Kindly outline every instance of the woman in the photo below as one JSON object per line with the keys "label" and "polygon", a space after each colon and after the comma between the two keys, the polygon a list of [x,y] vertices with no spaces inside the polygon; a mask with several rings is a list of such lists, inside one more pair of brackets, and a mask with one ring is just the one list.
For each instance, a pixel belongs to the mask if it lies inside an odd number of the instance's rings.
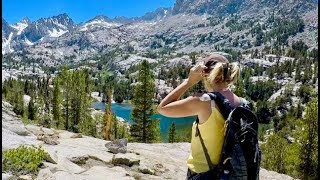
{"label": "woman", "polygon": [[[164,116],[175,117],[198,116],[199,122],[198,126],[204,143],[210,157],[210,159],[213,165],[219,164],[218,163],[221,152],[224,139],[223,133],[224,131],[224,119],[217,107],[207,94],[203,94],[199,96],[190,96],[187,98],[180,100],[180,97],[190,88],[202,80],[203,80],[207,92],[219,92],[227,99],[228,99],[233,107],[240,105],[241,98],[229,90],[230,85],[237,81],[240,73],[240,69],[236,63],[229,63],[227,59],[223,56],[218,54],[212,54],[204,59],[202,64],[196,65],[190,69],[189,77],[181,84],[166,96],[158,106],[158,112]],[[200,141],[199,136],[195,136],[196,128],[196,123],[193,123],[192,129],[191,152],[187,161],[188,171],[187,179],[189,179],[196,176],[200,178],[199,173],[203,174],[209,170],[208,164]]]}

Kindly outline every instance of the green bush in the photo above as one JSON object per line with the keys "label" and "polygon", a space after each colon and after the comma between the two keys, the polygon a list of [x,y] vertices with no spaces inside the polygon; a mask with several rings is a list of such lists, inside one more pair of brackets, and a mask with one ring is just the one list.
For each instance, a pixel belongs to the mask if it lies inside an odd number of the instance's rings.
{"label": "green bush", "polygon": [[38,147],[39,148],[32,147],[20,146],[18,147],[19,148],[2,151],[2,172],[11,172],[11,173],[20,175],[21,174],[30,174],[30,173],[34,174],[38,172],[38,168],[42,163],[43,160],[47,160],[49,158],[49,154],[45,152],[42,148]]}
{"label": "green bush", "polygon": [[286,173],[285,159],[288,150],[289,144],[286,139],[285,139],[277,134],[272,134],[274,135],[269,136],[266,143],[261,144],[262,158],[261,166],[266,169],[274,171],[281,173]]}

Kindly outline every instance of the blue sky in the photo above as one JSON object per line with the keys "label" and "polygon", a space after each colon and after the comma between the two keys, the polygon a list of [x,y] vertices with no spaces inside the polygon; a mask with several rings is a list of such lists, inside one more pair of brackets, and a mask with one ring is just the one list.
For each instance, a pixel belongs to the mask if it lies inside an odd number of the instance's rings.
{"label": "blue sky", "polygon": [[98,15],[105,15],[111,18],[117,16],[136,17],[144,15],[146,12],[150,12],[160,7],[172,7],[175,1],[176,0],[2,0],[2,14],[4,19],[11,24],[20,21],[22,18],[27,17],[33,21],[37,20],[43,17],[49,17],[60,14],[66,13],[77,23],[84,22]]}

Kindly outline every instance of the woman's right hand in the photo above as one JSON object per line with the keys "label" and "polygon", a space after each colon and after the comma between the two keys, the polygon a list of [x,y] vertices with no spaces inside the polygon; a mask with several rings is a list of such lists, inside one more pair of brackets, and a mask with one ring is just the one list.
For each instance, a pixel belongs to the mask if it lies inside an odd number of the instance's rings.
{"label": "woman's right hand", "polygon": [[207,67],[201,64],[200,64],[193,66],[190,70],[188,80],[188,84],[189,82],[192,86],[193,85],[197,83],[203,79],[204,75],[204,70],[208,68]]}

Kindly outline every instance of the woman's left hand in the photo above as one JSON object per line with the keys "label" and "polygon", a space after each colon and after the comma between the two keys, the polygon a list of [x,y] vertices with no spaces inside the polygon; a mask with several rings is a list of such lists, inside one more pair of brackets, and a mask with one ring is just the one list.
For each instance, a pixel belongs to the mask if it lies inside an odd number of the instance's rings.
{"label": "woman's left hand", "polygon": [[192,85],[196,84],[197,83],[203,79],[204,75],[204,69],[208,68],[207,67],[201,64],[198,64],[191,68],[189,73],[188,82],[189,83]]}

